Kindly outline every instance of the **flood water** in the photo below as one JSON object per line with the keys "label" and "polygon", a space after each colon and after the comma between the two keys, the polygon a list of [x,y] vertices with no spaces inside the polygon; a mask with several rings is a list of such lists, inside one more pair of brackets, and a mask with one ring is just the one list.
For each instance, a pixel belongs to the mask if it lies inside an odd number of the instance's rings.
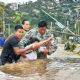
{"label": "flood water", "polygon": [[[59,47],[55,54],[53,54],[51,58],[46,59],[42,59],[31,61],[24,61],[16,63],[11,64],[7,64],[3,66],[0,66],[0,80],[80,80],[80,57],[70,57],[62,54],[67,53],[61,49],[63,48],[61,47]],[[69,53],[69,52],[66,54],[71,56]],[[65,56],[67,57],[62,57]],[[61,54],[61,58],[60,56]]]}
{"label": "flood water", "polygon": [[8,64],[4,66],[1,66],[0,69],[1,73],[0,71],[0,80],[67,80],[69,79],[64,79],[63,74],[65,77],[66,71],[68,76],[69,76],[76,72],[78,72],[79,75],[80,73],[80,59],[74,59],[76,58],[72,59],[71,58],[69,59],[70,58],[63,59],[55,58],[53,59],[40,60],[30,61],[26,61],[12,64]]}

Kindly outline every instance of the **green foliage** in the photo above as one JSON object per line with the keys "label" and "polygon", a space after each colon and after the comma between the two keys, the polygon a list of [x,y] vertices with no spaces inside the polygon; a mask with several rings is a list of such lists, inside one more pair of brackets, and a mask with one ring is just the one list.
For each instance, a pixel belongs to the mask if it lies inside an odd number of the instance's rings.
{"label": "green foliage", "polygon": [[64,47],[65,50],[72,51],[76,48],[76,44],[69,42],[67,42]]}
{"label": "green foliage", "polygon": [[20,22],[22,15],[20,12],[16,12],[14,17],[13,22],[17,23],[21,23]]}
{"label": "green foliage", "polygon": [[[41,11],[41,9],[45,10],[45,11],[55,18],[63,24],[63,25],[68,26],[69,26],[69,29],[75,33],[78,32],[79,35],[80,33],[80,28],[79,26],[80,24],[78,24],[77,25],[76,20],[78,16],[76,17],[77,14],[75,8],[76,10],[75,6],[79,5],[78,4],[77,0],[75,2],[72,0],[59,0],[59,3],[55,2],[58,0],[38,0],[35,2],[30,1],[23,4],[18,4],[18,9],[14,10],[14,9],[10,7],[14,5],[12,4],[11,3],[6,5],[5,8],[5,24],[10,24],[10,25],[19,23],[20,25],[23,19],[27,19],[30,20],[31,24],[31,26],[35,25],[35,24],[37,25],[40,19],[41,20],[46,20],[48,22],[49,26],[52,21],[53,23],[53,27],[56,25],[54,20],[53,20],[48,16]],[[2,2],[0,5],[0,15],[2,16]],[[2,18],[1,16],[0,19],[0,27],[2,27]],[[63,35],[63,39],[67,40],[67,35]],[[76,30],[74,30],[74,26],[75,22],[77,26]],[[55,27],[55,30],[61,31],[59,29],[59,27]],[[69,24],[67,24],[67,21],[69,21]],[[13,28],[13,26],[10,27]],[[60,36],[60,34],[57,35]]]}
{"label": "green foliage", "polygon": [[0,4],[0,27],[2,30],[3,22],[3,15],[4,5],[1,1]]}

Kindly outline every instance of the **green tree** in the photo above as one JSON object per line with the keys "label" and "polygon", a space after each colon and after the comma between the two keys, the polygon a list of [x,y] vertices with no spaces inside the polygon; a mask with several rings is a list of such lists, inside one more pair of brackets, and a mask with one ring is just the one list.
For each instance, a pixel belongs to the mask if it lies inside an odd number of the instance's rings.
{"label": "green tree", "polygon": [[0,2],[0,31],[2,31],[3,25],[3,15],[4,7],[4,3]]}

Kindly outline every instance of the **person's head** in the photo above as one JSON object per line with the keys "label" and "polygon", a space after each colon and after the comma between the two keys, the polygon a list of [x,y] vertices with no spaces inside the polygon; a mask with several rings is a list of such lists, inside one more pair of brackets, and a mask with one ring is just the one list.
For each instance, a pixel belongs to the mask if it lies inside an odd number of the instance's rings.
{"label": "person's head", "polygon": [[22,22],[22,26],[25,31],[29,30],[30,28],[30,22],[26,19],[25,18]]}
{"label": "person's head", "polygon": [[38,24],[38,30],[41,35],[42,35],[46,32],[47,26],[47,22],[42,20],[42,22],[41,20]]}
{"label": "person's head", "polygon": [[16,25],[15,28],[15,34],[18,38],[22,38],[23,34],[23,27],[20,25]]}

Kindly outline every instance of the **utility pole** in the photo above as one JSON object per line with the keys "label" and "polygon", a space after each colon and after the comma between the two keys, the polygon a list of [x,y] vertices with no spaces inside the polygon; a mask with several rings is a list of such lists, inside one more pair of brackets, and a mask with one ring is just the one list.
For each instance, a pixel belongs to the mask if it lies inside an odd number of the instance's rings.
{"label": "utility pole", "polygon": [[50,30],[52,31],[52,21],[51,24]]}
{"label": "utility pole", "polygon": [[5,24],[8,25],[8,34],[9,36],[11,32],[10,25],[10,24]]}
{"label": "utility pole", "polygon": [[76,29],[78,35],[80,35],[80,31],[79,22],[79,14],[80,6],[78,5],[79,6],[75,6],[75,10],[77,15],[75,24],[77,25],[76,27],[77,31]]}
{"label": "utility pole", "polygon": [[[5,32],[5,26],[4,15],[4,8],[3,10],[3,35]],[[4,36],[5,36],[5,35],[4,34]]]}

